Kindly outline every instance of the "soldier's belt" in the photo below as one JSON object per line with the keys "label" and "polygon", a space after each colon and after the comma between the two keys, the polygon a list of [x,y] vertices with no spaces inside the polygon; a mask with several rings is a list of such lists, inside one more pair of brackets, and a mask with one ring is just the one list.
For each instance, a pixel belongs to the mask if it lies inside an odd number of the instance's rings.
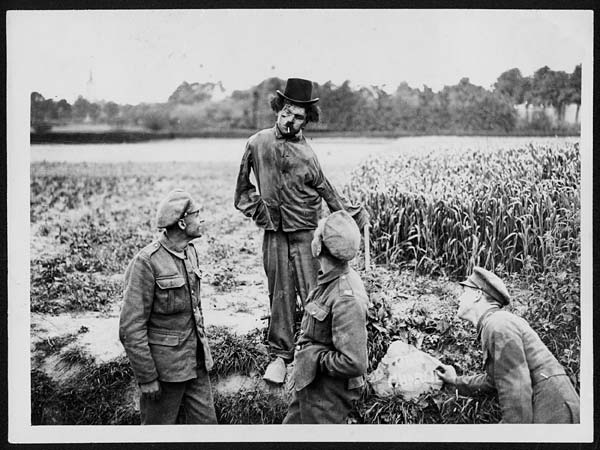
{"label": "soldier's belt", "polygon": [[566,375],[566,374],[563,368],[558,368],[551,370],[540,370],[530,373],[532,382],[534,385],[553,377],[557,376]]}

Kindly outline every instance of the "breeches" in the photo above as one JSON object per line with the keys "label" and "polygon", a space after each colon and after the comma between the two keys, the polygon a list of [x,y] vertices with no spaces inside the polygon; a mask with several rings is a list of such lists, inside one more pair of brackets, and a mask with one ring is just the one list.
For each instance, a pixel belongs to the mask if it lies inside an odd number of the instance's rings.
{"label": "breeches", "polygon": [[145,425],[158,424],[216,424],[217,422],[209,377],[205,369],[199,369],[197,378],[182,382],[160,382],[161,390],[161,397],[155,401],[149,400],[142,394],[140,401],[141,424]]}
{"label": "breeches", "polygon": [[264,234],[263,247],[263,262],[268,281],[269,298],[271,315],[268,333],[268,342],[271,353],[286,360],[293,360],[294,346],[294,331],[296,302],[298,296],[303,306],[309,292],[315,286],[319,265],[318,260],[312,256],[311,246],[314,230],[306,230],[293,232],[273,231],[266,230]]}

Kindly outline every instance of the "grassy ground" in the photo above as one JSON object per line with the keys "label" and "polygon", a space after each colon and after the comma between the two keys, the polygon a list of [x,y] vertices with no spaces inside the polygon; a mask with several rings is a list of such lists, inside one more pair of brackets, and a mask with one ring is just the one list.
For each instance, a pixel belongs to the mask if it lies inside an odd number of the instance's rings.
{"label": "grassy ground", "polygon": [[[260,318],[268,313],[265,280],[262,270],[260,231],[233,208],[232,200],[238,164],[174,163],[69,164],[35,163],[31,165],[31,202],[32,424],[138,424],[137,393],[130,368],[116,335],[123,272],[130,258],[157,235],[151,226],[158,201],[169,189],[184,187],[200,200],[205,221],[205,257],[202,301],[217,366],[211,374],[219,423],[281,423],[287,407],[287,391],[266,386],[259,377],[268,360],[263,342],[265,321]],[[481,353],[472,328],[456,320],[456,283],[447,277],[419,275],[410,264],[377,268],[365,273],[361,256],[355,261],[370,294],[369,350],[371,371],[375,368],[392,340],[402,339],[457,367],[459,372],[472,373],[481,370]],[[500,417],[495,397],[468,399],[443,390],[411,401],[377,398],[367,389],[350,416],[349,423],[495,423]],[[557,338],[561,330],[552,329],[553,319],[570,311],[538,302],[540,296],[562,295],[571,299],[575,290],[565,291],[565,283],[578,275],[565,271],[563,282],[553,285],[550,279],[531,284],[525,278],[507,277],[508,285],[515,298],[513,309],[523,315],[536,311],[540,333],[569,369],[574,382],[578,382],[579,347],[577,334],[569,328],[563,338]],[[331,178],[343,179],[345,174],[329,173]],[[569,347],[563,345],[567,337],[574,344]]]}

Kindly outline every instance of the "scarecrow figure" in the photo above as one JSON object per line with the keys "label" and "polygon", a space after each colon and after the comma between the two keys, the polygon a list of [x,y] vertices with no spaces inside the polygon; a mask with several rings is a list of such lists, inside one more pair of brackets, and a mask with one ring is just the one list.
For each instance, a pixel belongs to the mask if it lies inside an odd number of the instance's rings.
{"label": "scarecrow figure", "polygon": [[[317,105],[318,98],[312,98],[312,81],[290,77],[283,92],[276,90],[277,96],[272,98],[271,106],[277,115],[276,123],[272,128],[261,130],[248,139],[242,160],[235,190],[234,206],[245,215],[252,218],[258,226],[264,229],[263,252],[263,262],[268,281],[270,320],[268,332],[268,344],[272,360],[264,374],[266,380],[275,383],[283,383],[286,373],[286,364],[292,361],[294,353],[294,333],[297,296],[303,306],[309,291],[315,286],[319,264],[311,254],[310,244],[319,220],[323,199],[331,211],[345,210],[351,215],[361,230],[368,223],[369,215],[363,207],[350,204],[331,184],[324,175],[316,155],[304,137],[303,131],[308,122],[318,122],[320,110]],[[256,187],[250,180],[252,172],[256,181]]]}

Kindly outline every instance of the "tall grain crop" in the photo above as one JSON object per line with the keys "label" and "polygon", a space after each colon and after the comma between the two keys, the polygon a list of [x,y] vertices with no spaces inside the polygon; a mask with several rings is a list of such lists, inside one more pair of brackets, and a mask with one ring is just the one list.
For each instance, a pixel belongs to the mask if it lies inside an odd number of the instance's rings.
{"label": "tall grain crop", "polygon": [[433,151],[416,158],[403,155],[390,159],[371,158],[355,171],[346,191],[349,196],[365,205],[372,216],[371,246],[376,262],[415,266],[415,270],[425,273],[444,273],[458,277],[469,273],[474,265],[511,272],[520,272],[525,266],[542,273],[557,254],[578,256],[580,251],[580,157],[578,144],[566,144],[560,148],[537,146],[489,151],[473,151],[457,152]]}

